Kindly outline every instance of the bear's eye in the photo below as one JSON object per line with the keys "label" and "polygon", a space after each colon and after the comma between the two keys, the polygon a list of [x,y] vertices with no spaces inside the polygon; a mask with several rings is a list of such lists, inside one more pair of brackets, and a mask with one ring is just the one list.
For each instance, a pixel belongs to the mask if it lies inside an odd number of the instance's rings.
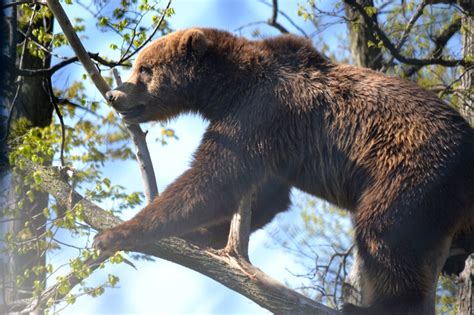
{"label": "bear's eye", "polygon": [[139,73],[142,75],[151,75],[152,73],[152,71],[150,67],[145,66],[141,66],[139,69]]}

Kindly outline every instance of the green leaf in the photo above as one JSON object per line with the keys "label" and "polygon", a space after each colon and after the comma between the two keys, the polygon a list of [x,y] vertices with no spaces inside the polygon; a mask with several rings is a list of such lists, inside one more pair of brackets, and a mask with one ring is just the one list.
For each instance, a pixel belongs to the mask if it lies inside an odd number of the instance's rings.
{"label": "green leaf", "polygon": [[365,7],[364,8],[364,9],[368,16],[371,17],[377,13],[377,8],[376,8],[372,6],[367,6]]}

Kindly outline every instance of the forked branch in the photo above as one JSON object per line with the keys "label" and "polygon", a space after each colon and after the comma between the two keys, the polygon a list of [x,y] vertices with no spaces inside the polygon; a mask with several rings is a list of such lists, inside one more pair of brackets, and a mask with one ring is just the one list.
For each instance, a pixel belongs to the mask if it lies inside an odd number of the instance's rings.
{"label": "forked branch", "polygon": [[[74,30],[72,25],[64,10],[58,0],[47,0],[47,3],[57,20],[70,44],[79,60],[82,64],[95,85],[101,93],[104,98],[106,93],[110,90],[110,88],[99,72],[97,68],[91,59]],[[152,163],[145,138],[146,134],[142,130],[139,125],[126,125],[127,129],[133,141],[136,151],[136,157],[140,167],[144,188],[145,195],[148,202],[154,199],[158,194],[157,185]]]}

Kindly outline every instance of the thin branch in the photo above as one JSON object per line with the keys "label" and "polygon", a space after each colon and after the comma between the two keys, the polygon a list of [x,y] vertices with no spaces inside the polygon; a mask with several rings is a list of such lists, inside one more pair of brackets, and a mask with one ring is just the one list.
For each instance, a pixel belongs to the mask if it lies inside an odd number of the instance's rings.
{"label": "thin branch", "polygon": [[[51,76],[57,71],[68,65],[69,65],[80,60],[77,56],[72,57],[62,61],[49,68],[45,69],[20,69],[16,70],[17,74],[23,76]],[[87,52],[88,56],[92,59],[98,62],[99,64],[110,67],[114,67],[119,65],[122,66],[129,66],[129,64],[122,62],[109,61],[101,57],[96,53]]]}
{"label": "thin branch", "polygon": [[395,58],[399,61],[403,63],[416,66],[437,65],[441,65],[447,67],[451,67],[462,66],[466,67],[474,64],[474,62],[470,60],[464,59],[445,59],[441,57],[430,57],[423,59],[412,58],[402,55],[401,53],[395,46],[387,36],[383,30],[379,27],[377,22],[373,18],[368,15],[363,6],[359,4],[356,0],[344,0],[347,4],[351,6],[357,10],[363,18],[366,24],[373,29],[384,45]]}
{"label": "thin branch", "polygon": [[[18,21],[17,11],[18,11],[16,6],[14,6],[11,11],[10,26],[9,33],[9,60],[10,66],[9,64],[9,69],[14,69],[17,59],[17,51],[16,53],[18,37],[17,31],[18,27],[17,23]],[[14,79],[14,78],[13,74],[10,78],[10,82],[13,83]]]}
{"label": "thin branch", "polygon": [[73,57],[62,61],[49,68],[45,69],[19,69],[15,72],[19,75],[24,76],[44,76],[46,77],[50,76],[62,68],[79,60],[78,59],[77,57]]}
{"label": "thin branch", "polygon": [[289,31],[282,25],[278,22],[277,23],[278,11],[279,13],[278,6],[278,0],[272,0],[272,8],[273,8],[272,12],[272,16],[268,21],[268,25],[269,25],[277,29],[282,33],[289,33]]}
{"label": "thin branch", "polygon": [[116,82],[116,83],[118,86],[122,84],[122,80],[120,74],[119,74],[117,69],[116,68],[112,68],[112,74]]}
{"label": "thin branch", "polygon": [[[136,31],[143,18],[145,15],[146,14],[141,14],[143,15],[140,15],[134,26],[132,30],[132,37],[129,42],[129,44],[127,48],[123,54],[122,57],[128,55],[130,51],[134,44],[134,41],[136,37]],[[150,10],[154,10],[155,5],[153,5]],[[154,36],[154,32],[152,35],[150,35],[149,39],[153,37]],[[163,15],[166,14],[166,10],[163,14]],[[106,23],[109,25],[109,22]],[[114,29],[113,26],[112,29]],[[159,27],[158,25],[158,27],[157,30]]]}
{"label": "thin branch", "polygon": [[409,21],[399,41],[396,46],[397,49],[400,49],[404,44],[408,38],[408,36],[416,22],[423,13],[423,11],[427,4],[424,0],[418,6],[414,14]]}
{"label": "thin branch", "polygon": [[[103,78],[100,74],[96,66],[92,61],[73,28],[64,10],[58,0],[47,0],[48,5],[56,18],[70,44],[77,56],[79,60],[83,65],[93,82],[104,97],[110,88]],[[136,157],[140,167],[144,186],[144,192],[149,203],[152,200],[158,195],[158,191],[153,166],[145,138],[146,134],[142,130],[139,125],[131,125],[125,124],[131,136],[136,149]],[[120,60],[120,64],[126,60]]]}
{"label": "thin branch", "polygon": [[1,142],[5,143],[7,140],[9,135],[11,122],[15,106],[16,106],[18,95],[19,97],[19,93],[23,85],[23,81],[24,80],[20,79],[13,99],[9,110],[8,118],[7,118],[5,134]]}
{"label": "thin branch", "polygon": [[26,51],[29,38],[33,30],[32,26],[35,18],[37,14],[37,12],[35,9],[31,14],[28,26],[23,44],[22,51],[20,56],[19,67],[21,70],[24,66],[24,58],[26,54]]}
{"label": "thin branch", "polygon": [[50,102],[54,108],[56,115],[57,115],[60,122],[61,130],[61,139],[60,154],[60,158],[61,166],[64,167],[65,165],[64,158],[65,136],[65,127],[62,113],[61,112],[56,101],[56,96],[55,98],[51,80],[52,79],[48,78],[43,82],[46,86],[46,92],[47,90],[49,96]]}
{"label": "thin branch", "polygon": [[23,4],[38,5],[46,5],[45,3],[31,0],[32,1],[21,1],[13,2],[6,4],[2,5],[1,8],[1,9],[5,9],[16,6]]}
{"label": "thin branch", "polygon": [[[416,22],[423,13],[424,8],[426,7],[427,3],[423,0],[418,6],[415,12],[409,21],[405,29],[404,30],[402,35],[396,46],[397,51],[398,50],[402,49],[401,48],[405,43],[412,29]],[[392,64],[394,58],[393,54],[386,64],[388,65]]]}
{"label": "thin branch", "polygon": [[[296,23],[283,11],[277,9],[278,14],[283,16],[287,21],[301,33],[304,37],[309,38],[308,34]],[[260,0],[260,2],[270,7],[273,7],[273,5],[269,3],[264,0]],[[266,21],[265,23],[267,23]]]}

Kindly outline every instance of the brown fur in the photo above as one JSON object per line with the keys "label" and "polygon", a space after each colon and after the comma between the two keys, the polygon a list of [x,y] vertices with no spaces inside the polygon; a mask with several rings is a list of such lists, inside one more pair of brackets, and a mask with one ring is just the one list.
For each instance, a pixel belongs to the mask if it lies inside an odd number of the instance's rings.
{"label": "brown fur", "polygon": [[473,223],[474,198],[474,133],[458,113],[431,93],[411,83],[366,69],[330,63],[314,50],[309,41],[290,35],[253,42],[213,29],[190,29],[169,35],[152,43],[139,55],[130,79],[108,95],[113,106],[130,122],[170,119],[183,112],[198,113],[210,121],[191,167],[150,204],[132,219],[97,236],[95,242],[101,249],[123,249],[177,235],[213,245],[225,244],[229,218],[236,209],[240,199],[254,185],[260,186],[253,218],[253,230],[270,221],[275,214],[287,208],[290,187],[295,187],[348,209],[354,216],[358,251],[363,261],[367,309],[347,308],[362,313],[412,312],[418,314],[434,314],[434,287],[454,234]]}

